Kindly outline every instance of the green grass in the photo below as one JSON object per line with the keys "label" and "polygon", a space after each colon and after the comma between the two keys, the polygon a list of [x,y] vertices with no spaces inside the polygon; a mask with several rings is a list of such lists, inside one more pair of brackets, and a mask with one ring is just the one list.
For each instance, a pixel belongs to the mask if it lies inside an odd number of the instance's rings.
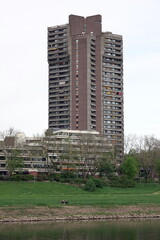
{"label": "green grass", "polygon": [[160,204],[160,184],[137,184],[137,186],[133,188],[129,188],[123,189],[117,188],[105,187],[102,189],[98,189],[94,192],[87,192],[81,188],[63,184],[62,183],[46,182],[0,182],[0,206],[22,206],[26,205],[37,206],[47,206],[56,207],[61,206],[61,200],[66,199],[69,201],[69,205],[78,206],[97,206],[102,207],[122,205],[156,205]]}

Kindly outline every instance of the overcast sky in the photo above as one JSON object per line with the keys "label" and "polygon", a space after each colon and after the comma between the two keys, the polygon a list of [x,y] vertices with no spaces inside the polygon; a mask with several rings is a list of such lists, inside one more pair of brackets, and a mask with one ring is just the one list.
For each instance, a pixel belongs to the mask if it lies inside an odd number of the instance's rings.
{"label": "overcast sky", "polygon": [[47,54],[47,27],[64,24],[68,23],[68,15],[72,14],[79,15],[84,17],[98,14],[102,14],[102,25],[103,31],[110,31],[113,33],[123,35],[124,51],[124,102],[125,124],[125,134],[149,135],[153,134],[160,139],[160,44],[160,0],[74,0],[0,0],[0,131],[4,131],[10,127],[23,131],[28,137],[38,133],[41,134],[47,128],[48,122],[48,77]]}

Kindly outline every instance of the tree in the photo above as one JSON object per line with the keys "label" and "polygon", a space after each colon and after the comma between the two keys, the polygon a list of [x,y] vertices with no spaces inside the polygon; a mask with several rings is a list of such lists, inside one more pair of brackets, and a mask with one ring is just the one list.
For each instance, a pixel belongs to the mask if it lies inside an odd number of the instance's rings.
{"label": "tree", "polygon": [[122,172],[122,173],[128,177],[130,179],[134,179],[138,173],[138,169],[136,160],[134,159],[136,158],[129,156],[131,157],[127,157],[121,166]]}
{"label": "tree", "polygon": [[139,149],[137,154],[137,158],[140,166],[143,171],[144,176],[147,182],[155,179],[155,175],[156,159],[158,159],[160,156],[160,142],[153,136],[143,136],[145,137],[141,137],[140,140]]}
{"label": "tree", "polygon": [[114,162],[114,158],[112,152],[105,152],[107,153],[103,153],[103,154],[97,162],[97,170],[100,174],[101,176],[105,175],[108,176],[114,172],[115,170]]}
{"label": "tree", "polygon": [[79,138],[77,141],[77,148],[76,153],[79,164],[80,169],[82,174],[84,178],[85,177],[92,174],[93,166],[93,160],[95,156],[93,158],[94,153],[93,148],[94,150],[94,146],[93,144],[94,138],[92,134],[81,134],[80,133]]}
{"label": "tree", "polygon": [[124,138],[124,153],[127,154],[131,151],[133,150],[133,151],[137,152],[139,148],[139,137],[137,135],[129,134],[130,135],[126,135]]}
{"label": "tree", "polygon": [[160,140],[157,139],[153,136],[138,136],[140,137],[133,135],[134,136],[128,135],[130,136],[126,137],[125,146],[126,152],[126,156],[131,156],[137,159],[139,166],[144,177],[146,181],[147,182],[155,179],[156,167],[156,160],[159,159],[160,159]]}
{"label": "tree", "polygon": [[98,169],[100,166],[100,162],[102,163],[105,155],[110,149],[106,140],[102,135],[99,135],[97,136],[90,133],[86,133],[88,134],[82,134],[79,140],[78,145],[79,150],[78,152],[79,158],[81,163],[83,163],[82,173],[84,177],[86,176],[90,176],[90,175],[94,176],[98,170]]}
{"label": "tree", "polygon": [[21,171],[21,170],[24,166],[24,161],[22,157],[21,159],[20,152],[18,150],[14,149],[12,149],[10,153],[7,157],[6,163],[6,167],[9,173],[9,176],[11,176],[15,173],[16,169],[17,171]]}
{"label": "tree", "polygon": [[158,175],[159,179],[160,182],[160,159],[159,159],[157,160],[156,161],[156,171]]}
{"label": "tree", "polygon": [[61,142],[61,154],[59,155],[59,159],[61,162],[63,166],[63,170],[67,170],[66,171],[69,176],[69,171],[72,170],[76,171],[75,161],[77,158],[77,153],[75,149],[74,150],[73,140],[69,137],[64,140],[66,141]]}
{"label": "tree", "polygon": [[16,135],[19,131],[14,129],[14,127],[8,127],[10,128],[4,131],[1,131],[0,134],[0,138],[4,139],[6,136],[11,136],[9,137],[13,136],[12,137],[16,136]]}

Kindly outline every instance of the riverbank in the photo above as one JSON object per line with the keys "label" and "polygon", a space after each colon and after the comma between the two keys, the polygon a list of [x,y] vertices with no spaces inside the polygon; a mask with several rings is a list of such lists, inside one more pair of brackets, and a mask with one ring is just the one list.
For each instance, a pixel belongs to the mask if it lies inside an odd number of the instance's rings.
{"label": "riverbank", "polygon": [[18,222],[34,222],[55,221],[53,222],[60,221],[85,221],[96,220],[119,219],[125,219],[148,218],[155,218],[160,219],[160,206],[122,206],[106,208],[92,207],[83,207],[67,206],[57,207],[58,208],[52,207],[53,208],[47,207],[0,207],[0,222],[3,223],[11,222],[9,223]]}
{"label": "riverbank", "polygon": [[[0,182],[0,222],[9,222],[54,221],[66,221],[112,219],[145,218],[160,218],[160,184],[138,184],[133,188],[116,188],[108,187],[98,188],[93,192],[88,192],[77,186],[67,185],[62,183],[52,182]],[[69,204],[62,204],[62,200],[66,200]]]}

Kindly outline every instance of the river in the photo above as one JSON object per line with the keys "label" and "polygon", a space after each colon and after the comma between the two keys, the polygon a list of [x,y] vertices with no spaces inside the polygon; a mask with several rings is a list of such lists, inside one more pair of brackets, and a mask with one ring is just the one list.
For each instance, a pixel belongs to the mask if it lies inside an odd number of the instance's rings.
{"label": "river", "polygon": [[43,223],[29,223],[17,224],[19,223],[13,224],[0,224],[0,240],[61,240],[160,240],[160,220],[137,220],[131,221],[127,220],[127,221],[122,220],[118,221],[116,220],[114,221],[110,221],[88,222],[65,222],[53,223],[49,222]]}

